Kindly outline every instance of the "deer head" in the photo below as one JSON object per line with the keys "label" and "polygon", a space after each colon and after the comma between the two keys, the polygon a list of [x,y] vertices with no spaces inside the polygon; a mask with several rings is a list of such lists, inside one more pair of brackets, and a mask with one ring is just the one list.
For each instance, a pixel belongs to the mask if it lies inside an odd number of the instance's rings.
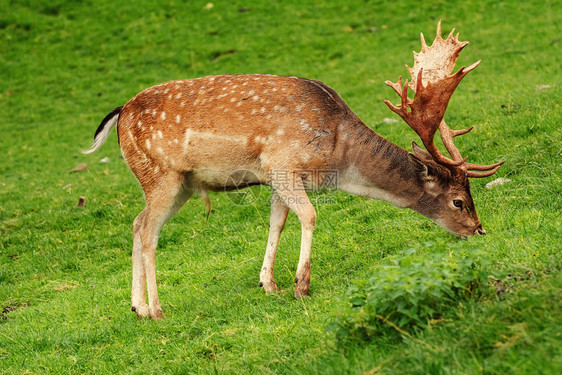
{"label": "deer head", "polygon": [[[402,118],[419,136],[428,152],[423,150],[413,142],[413,151],[410,155],[410,161],[423,184],[425,194],[414,209],[431,218],[444,229],[462,237],[477,234],[485,234],[476,212],[470,191],[469,177],[480,178],[490,176],[495,173],[504,161],[489,165],[479,165],[466,162],[453,142],[453,138],[471,131],[473,127],[460,130],[453,130],[448,127],[443,118],[451,96],[463,77],[479,65],[480,60],[467,68],[462,66],[456,73],[451,74],[460,52],[469,43],[458,41],[458,35],[453,36],[454,28],[446,39],[441,38],[441,21],[438,22],[435,40],[429,47],[421,33],[421,51],[414,54],[414,66],[407,68],[411,75],[411,81],[406,80],[403,85],[401,76],[396,83],[389,81],[384,82],[389,86],[401,97],[401,103],[398,107],[385,100],[385,104]],[[444,145],[451,157],[444,156],[434,144],[434,137],[438,128]],[[408,88],[414,92],[414,99],[408,98]]]}

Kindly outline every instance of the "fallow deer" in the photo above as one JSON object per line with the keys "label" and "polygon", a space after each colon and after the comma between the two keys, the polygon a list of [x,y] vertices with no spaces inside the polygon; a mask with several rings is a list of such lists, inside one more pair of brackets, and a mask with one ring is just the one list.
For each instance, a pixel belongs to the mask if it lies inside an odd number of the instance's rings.
{"label": "fallow deer", "polygon": [[[412,142],[413,152],[408,152],[378,135],[360,120],[333,89],[321,82],[302,78],[258,74],[248,75],[222,75],[162,83],[143,91],[105,117],[95,134],[93,146],[84,153],[93,153],[105,142],[112,128],[116,126],[123,157],[141,184],[147,205],[133,222],[133,248],[132,309],[140,317],[163,318],[163,314],[157,292],[155,264],[155,253],[161,228],[194,193],[200,194],[209,205],[207,191],[223,191],[239,187],[261,184],[272,187],[270,228],[263,265],[260,274],[260,284],[267,293],[277,291],[273,270],[279,239],[290,209],[299,217],[302,231],[300,256],[296,272],[294,296],[299,298],[308,294],[310,283],[311,242],[317,214],[305,191],[321,185],[317,171],[336,171],[337,188],[347,192],[390,202],[398,207],[411,209],[431,219],[448,231],[461,237],[485,233],[476,213],[469,186],[469,177],[485,177],[494,174],[503,162],[485,166],[467,163],[453,143],[452,138],[472,130],[451,130],[442,119],[450,98],[463,77],[477,66],[478,62],[451,75],[459,53],[468,42],[460,42],[452,30],[447,39],[442,39],[439,22],[434,43],[428,47],[421,34],[422,50],[415,55],[414,68],[408,68],[412,81],[385,82],[401,97],[400,107],[384,102],[418,133],[428,153]],[[432,142],[437,129],[452,159],[444,156]],[[415,92],[414,99],[408,98],[408,88]],[[148,306],[145,300],[148,287]]]}

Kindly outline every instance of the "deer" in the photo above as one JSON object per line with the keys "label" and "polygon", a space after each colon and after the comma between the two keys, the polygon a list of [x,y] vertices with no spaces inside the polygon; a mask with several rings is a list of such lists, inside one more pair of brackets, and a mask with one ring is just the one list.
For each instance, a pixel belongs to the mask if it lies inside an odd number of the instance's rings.
{"label": "deer", "polygon": [[[385,139],[361,121],[334,90],[322,82],[304,78],[263,74],[219,75],[162,83],[144,90],[105,117],[95,133],[91,148],[82,152],[89,154],[99,149],[107,139],[112,128],[116,127],[122,156],[140,183],[147,204],[133,222],[132,277],[131,309],[140,318],[148,317],[157,320],[165,317],[157,293],[155,257],[159,235],[163,226],[193,194],[201,195],[209,212],[210,208],[209,191],[218,192],[264,184],[272,189],[269,233],[258,284],[268,293],[280,291],[274,280],[274,266],[278,245],[289,211],[297,214],[301,227],[300,255],[296,270],[294,295],[297,299],[308,295],[310,289],[312,235],[318,217],[307,193],[323,183],[320,171],[333,171],[337,177],[337,189],[353,194],[389,202],[399,208],[409,208],[430,219],[447,231],[461,238],[486,233],[478,217],[470,191],[469,179],[492,176],[505,161],[484,165],[468,163],[453,143],[453,138],[474,129],[452,130],[443,119],[450,98],[464,76],[477,67],[480,61],[452,73],[460,52],[469,42],[460,42],[454,30],[443,40],[439,20],[435,40],[429,47],[421,33],[421,51],[414,54],[414,66],[407,67],[412,81],[384,82],[399,95],[400,105],[394,105],[386,99],[385,104],[398,115],[419,135],[425,150],[413,142],[410,152]],[[435,145],[434,137],[437,130],[450,157],[445,156]],[[413,99],[408,96],[409,90],[414,93]]]}

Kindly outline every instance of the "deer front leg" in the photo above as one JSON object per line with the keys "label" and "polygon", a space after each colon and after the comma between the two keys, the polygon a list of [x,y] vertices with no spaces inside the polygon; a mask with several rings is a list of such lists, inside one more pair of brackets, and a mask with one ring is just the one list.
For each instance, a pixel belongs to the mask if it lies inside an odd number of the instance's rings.
{"label": "deer front leg", "polygon": [[295,280],[296,285],[294,293],[295,298],[299,299],[303,296],[307,296],[309,291],[310,285],[311,250],[313,229],[315,225],[316,217],[313,205],[311,204],[306,195],[304,195],[309,204],[302,206],[297,214],[301,223],[302,228],[300,253]]}
{"label": "deer front leg", "polygon": [[310,285],[311,246],[312,242],[312,236],[316,220],[316,214],[313,206],[306,193],[300,176],[294,176],[293,180],[295,185],[290,188],[279,193],[282,202],[290,208],[298,216],[302,228],[300,253],[295,280],[296,285],[294,293],[295,298],[299,299],[303,296],[307,296],[309,291]]}
{"label": "deer front leg", "polygon": [[274,264],[280,236],[284,228],[288,214],[289,208],[283,204],[279,196],[274,192],[271,199],[271,205],[270,228],[266,251],[260,275],[260,286],[263,287],[266,293],[273,292],[277,292],[278,288],[274,280]]}

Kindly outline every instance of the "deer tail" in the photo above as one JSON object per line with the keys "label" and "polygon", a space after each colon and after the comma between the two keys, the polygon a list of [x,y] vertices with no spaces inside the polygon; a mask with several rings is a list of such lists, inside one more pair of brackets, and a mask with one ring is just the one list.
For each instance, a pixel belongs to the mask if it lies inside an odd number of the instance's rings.
{"label": "deer tail", "polygon": [[108,137],[112,128],[118,123],[120,113],[123,107],[121,106],[116,108],[104,118],[99,126],[96,131],[94,136],[94,140],[91,148],[82,151],[83,154],[90,154],[94,152],[100,148],[104,144]]}

